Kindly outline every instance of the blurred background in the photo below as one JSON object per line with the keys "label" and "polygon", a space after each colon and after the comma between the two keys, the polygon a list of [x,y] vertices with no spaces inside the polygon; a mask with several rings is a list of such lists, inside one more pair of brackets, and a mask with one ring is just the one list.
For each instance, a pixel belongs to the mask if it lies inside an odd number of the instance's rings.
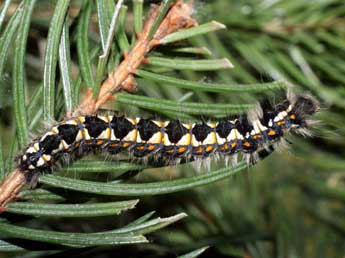
{"label": "blurred background", "polygon": [[[306,139],[300,136],[289,136],[290,148],[278,151],[256,165],[220,182],[174,194],[141,197],[136,209],[115,218],[88,220],[49,219],[43,218],[24,222],[27,218],[15,217],[10,220],[37,228],[54,230],[89,231],[106,229],[109,225],[118,227],[153,210],[160,216],[168,216],[183,211],[189,215],[179,222],[149,235],[150,244],[118,247],[94,248],[66,252],[71,255],[90,257],[107,257],[116,252],[123,257],[174,257],[179,254],[206,246],[210,247],[199,257],[243,257],[247,258],[288,257],[345,257],[345,161],[344,157],[345,143],[345,6],[342,0],[309,1],[305,0],[227,0],[201,1],[195,0],[195,16],[200,24],[214,20],[226,25],[228,29],[189,39],[194,46],[207,47],[209,58],[228,58],[234,66],[234,69],[200,72],[187,70],[173,71],[162,68],[147,67],[152,71],[188,80],[227,84],[246,84],[270,82],[280,80],[295,85],[296,92],[308,92],[320,100],[322,111],[316,116],[320,123],[313,131],[314,137]],[[30,96],[42,82],[43,53],[50,22],[56,1],[41,1],[36,2],[31,21],[25,63],[25,68],[28,85],[27,90]],[[197,92],[171,87],[164,87],[153,81],[137,78],[139,95],[178,101],[183,100],[208,103],[228,103],[243,102],[264,97],[264,93],[259,96],[251,94],[241,95]],[[8,53],[7,62],[0,80],[0,109],[1,137],[5,156],[10,152],[15,124],[13,117],[12,85],[13,48]],[[196,171],[190,163],[177,166],[152,169],[141,172],[133,178],[134,174],[127,175],[134,182],[168,180],[180,176],[191,176],[208,171]],[[89,32],[89,50],[94,49],[99,44],[96,7],[95,3],[91,9]],[[77,60],[77,26],[72,23],[70,29],[71,59]],[[22,250],[1,255],[0,257],[39,257],[49,254],[41,251],[30,256]],[[115,108],[130,114],[152,114],[156,113],[115,104]],[[83,1],[71,1],[69,16],[77,19]],[[128,6],[126,33],[131,39],[132,1],[124,1]],[[11,1],[5,21],[14,13],[20,1]],[[111,180],[115,177],[91,174],[84,177],[95,180]],[[224,167],[224,161],[212,161],[211,170]],[[61,119],[64,109],[63,104],[57,107],[56,120]],[[78,65],[77,61],[72,66],[72,77],[77,79]],[[165,46],[152,54],[158,56],[168,50]],[[145,11],[152,1],[144,1]],[[12,147],[12,152],[16,154],[16,147]],[[174,117],[168,113],[160,115]],[[34,130],[43,126],[38,124]],[[6,165],[7,171],[12,165]],[[79,178],[84,176],[72,175]]]}

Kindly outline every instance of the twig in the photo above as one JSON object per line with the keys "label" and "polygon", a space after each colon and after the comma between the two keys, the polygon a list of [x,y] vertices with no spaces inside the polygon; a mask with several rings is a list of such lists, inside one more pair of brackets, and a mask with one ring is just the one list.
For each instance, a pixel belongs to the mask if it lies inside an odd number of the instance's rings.
{"label": "twig", "polygon": [[142,32],[138,35],[138,39],[132,50],[128,53],[114,72],[109,74],[107,80],[105,80],[101,87],[98,95],[95,100],[90,89],[85,98],[73,114],[73,116],[95,113],[98,109],[108,101],[113,99],[113,93],[121,90],[134,91],[133,79],[132,75],[141,64],[145,63],[145,55],[150,52],[153,48],[158,46],[163,38],[168,35],[181,29],[190,27],[196,25],[196,22],[190,17],[192,13],[193,7],[191,3],[184,3],[183,0],[178,0],[173,5],[160,25],[151,40],[148,39],[148,35],[152,26],[160,11],[161,6],[152,6],[149,16],[145,24]]}
{"label": "twig", "polygon": [[[134,79],[133,75],[138,67],[142,64],[146,62],[145,55],[151,51],[155,47],[161,44],[161,40],[166,36],[181,29],[188,28],[197,24],[195,20],[191,18],[193,7],[193,3],[186,3],[182,0],[176,0],[173,4],[151,39],[147,38],[151,29],[155,21],[161,10],[162,6],[152,5],[149,15],[142,32],[137,35],[138,39],[132,50],[127,55],[126,53],[124,59],[114,72],[110,73],[104,83],[100,86],[100,90],[96,99],[93,98],[93,93],[90,89],[81,103],[72,114],[74,116],[94,113],[104,104],[113,98],[113,93],[121,90],[134,91]],[[16,198],[19,191],[26,183],[25,174],[18,169],[14,169],[5,179],[0,186],[0,212],[5,210],[4,206],[9,202]]]}

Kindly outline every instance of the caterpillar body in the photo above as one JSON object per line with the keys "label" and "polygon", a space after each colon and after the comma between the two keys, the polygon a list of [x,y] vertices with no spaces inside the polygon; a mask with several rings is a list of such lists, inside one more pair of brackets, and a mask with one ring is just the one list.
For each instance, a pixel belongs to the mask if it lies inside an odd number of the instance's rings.
{"label": "caterpillar body", "polygon": [[160,156],[168,160],[172,160],[185,157],[194,158],[203,158],[213,154],[229,156],[239,152],[251,155],[265,149],[269,148],[290,131],[298,133],[307,129],[310,124],[308,118],[319,110],[318,102],[308,95],[301,95],[289,98],[274,106],[265,103],[260,105],[259,110],[251,111],[246,115],[231,119],[223,119],[217,122],[185,123],[177,120],[169,121],[163,121],[141,118],[134,118],[112,115],[87,115],[68,119],[52,127],[45,133],[30,143],[19,158],[18,169],[24,173],[31,174],[36,171],[49,170],[60,158],[63,154],[76,152],[85,153],[91,150],[100,150],[115,154],[127,148],[134,156],[141,157],[151,154]]}

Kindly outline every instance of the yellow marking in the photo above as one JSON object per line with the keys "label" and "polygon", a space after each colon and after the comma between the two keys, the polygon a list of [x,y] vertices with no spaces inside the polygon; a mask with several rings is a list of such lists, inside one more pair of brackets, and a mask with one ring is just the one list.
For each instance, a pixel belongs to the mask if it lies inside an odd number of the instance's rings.
{"label": "yellow marking", "polygon": [[191,135],[188,133],[184,135],[177,143],[177,145],[181,146],[184,145],[190,145],[191,141]]}
{"label": "yellow marking", "polygon": [[217,123],[207,123],[208,126],[212,128],[216,128],[217,127]]}
{"label": "yellow marking", "polygon": [[195,124],[182,124],[185,128],[190,129],[193,127],[194,127]]}
{"label": "yellow marking", "polygon": [[80,116],[76,119],[81,123],[84,123],[85,121],[85,117],[84,116]]}
{"label": "yellow marking", "polygon": [[111,137],[111,129],[109,128],[106,129],[96,138],[101,139],[110,139]]}
{"label": "yellow marking", "polygon": [[295,114],[291,114],[290,117],[291,120],[295,120],[296,119],[296,115]]}
{"label": "yellow marking", "polygon": [[216,133],[214,132],[210,132],[207,136],[205,140],[204,139],[203,144],[213,144],[217,143]]}
{"label": "yellow marking", "polygon": [[44,154],[43,153],[42,158],[47,162],[51,160],[51,156],[49,155]]}
{"label": "yellow marking", "polygon": [[192,137],[191,142],[192,146],[195,147],[199,146],[201,143],[200,142],[196,140],[195,135],[192,135],[191,139]]}
{"label": "yellow marking", "polygon": [[134,118],[136,119],[131,118],[127,118],[126,116],[125,120],[126,119],[133,125],[135,125],[139,122],[140,118]]}
{"label": "yellow marking", "polygon": [[87,129],[85,127],[83,131],[82,129],[83,137],[85,140],[90,140],[91,138],[89,134]]}
{"label": "yellow marking", "polygon": [[161,132],[157,132],[146,142],[152,144],[157,144],[161,143],[162,139],[162,134]]}
{"label": "yellow marking", "polygon": [[76,137],[76,141],[78,142],[84,139],[84,136],[82,131],[80,130],[79,130]]}
{"label": "yellow marking", "polygon": [[33,148],[37,151],[35,152],[39,151],[40,147],[39,149],[39,143],[34,143]]}
{"label": "yellow marking", "polygon": [[138,134],[136,129],[134,129],[130,131],[123,139],[125,141],[129,141],[134,142],[136,141],[138,136],[140,135]]}
{"label": "yellow marking", "polygon": [[150,120],[159,127],[162,127],[163,126],[163,122],[162,121]]}
{"label": "yellow marking", "polygon": [[163,139],[162,140],[164,145],[167,146],[171,146],[172,144],[170,141],[167,133],[164,133]]}
{"label": "yellow marking", "polygon": [[55,134],[58,134],[59,132],[57,127],[55,126],[51,128],[51,132]]}
{"label": "yellow marking", "polygon": [[110,122],[109,121],[108,116],[97,116],[98,118],[102,120],[106,123]]}
{"label": "yellow marking", "polygon": [[213,146],[207,146],[206,148],[206,152],[210,152],[214,149]]}

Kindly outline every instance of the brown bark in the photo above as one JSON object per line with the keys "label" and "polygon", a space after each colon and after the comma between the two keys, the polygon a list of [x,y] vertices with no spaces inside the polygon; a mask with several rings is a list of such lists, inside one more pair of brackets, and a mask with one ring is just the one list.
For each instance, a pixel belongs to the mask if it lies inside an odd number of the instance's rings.
{"label": "brown bark", "polygon": [[[197,25],[196,21],[191,18],[193,7],[193,3],[186,3],[182,0],[176,0],[171,7],[155,33],[152,39],[148,38],[149,32],[161,9],[161,6],[153,5],[146,21],[142,32],[138,34],[138,38],[136,43],[131,51],[125,55],[124,59],[116,69],[116,70],[108,75],[108,77],[100,87],[99,93],[96,99],[93,98],[93,93],[90,89],[77,108],[72,112],[72,116],[84,115],[94,113],[104,104],[108,101],[114,99],[113,94],[118,91],[123,90],[131,92],[135,90],[135,81],[133,75],[138,67],[142,64],[147,62],[145,55],[160,44],[161,39],[168,35],[181,29]],[[16,198],[18,193],[22,187],[26,184],[24,172],[18,169],[14,169],[5,179],[0,186],[0,212],[5,210],[4,206],[9,202]]]}

